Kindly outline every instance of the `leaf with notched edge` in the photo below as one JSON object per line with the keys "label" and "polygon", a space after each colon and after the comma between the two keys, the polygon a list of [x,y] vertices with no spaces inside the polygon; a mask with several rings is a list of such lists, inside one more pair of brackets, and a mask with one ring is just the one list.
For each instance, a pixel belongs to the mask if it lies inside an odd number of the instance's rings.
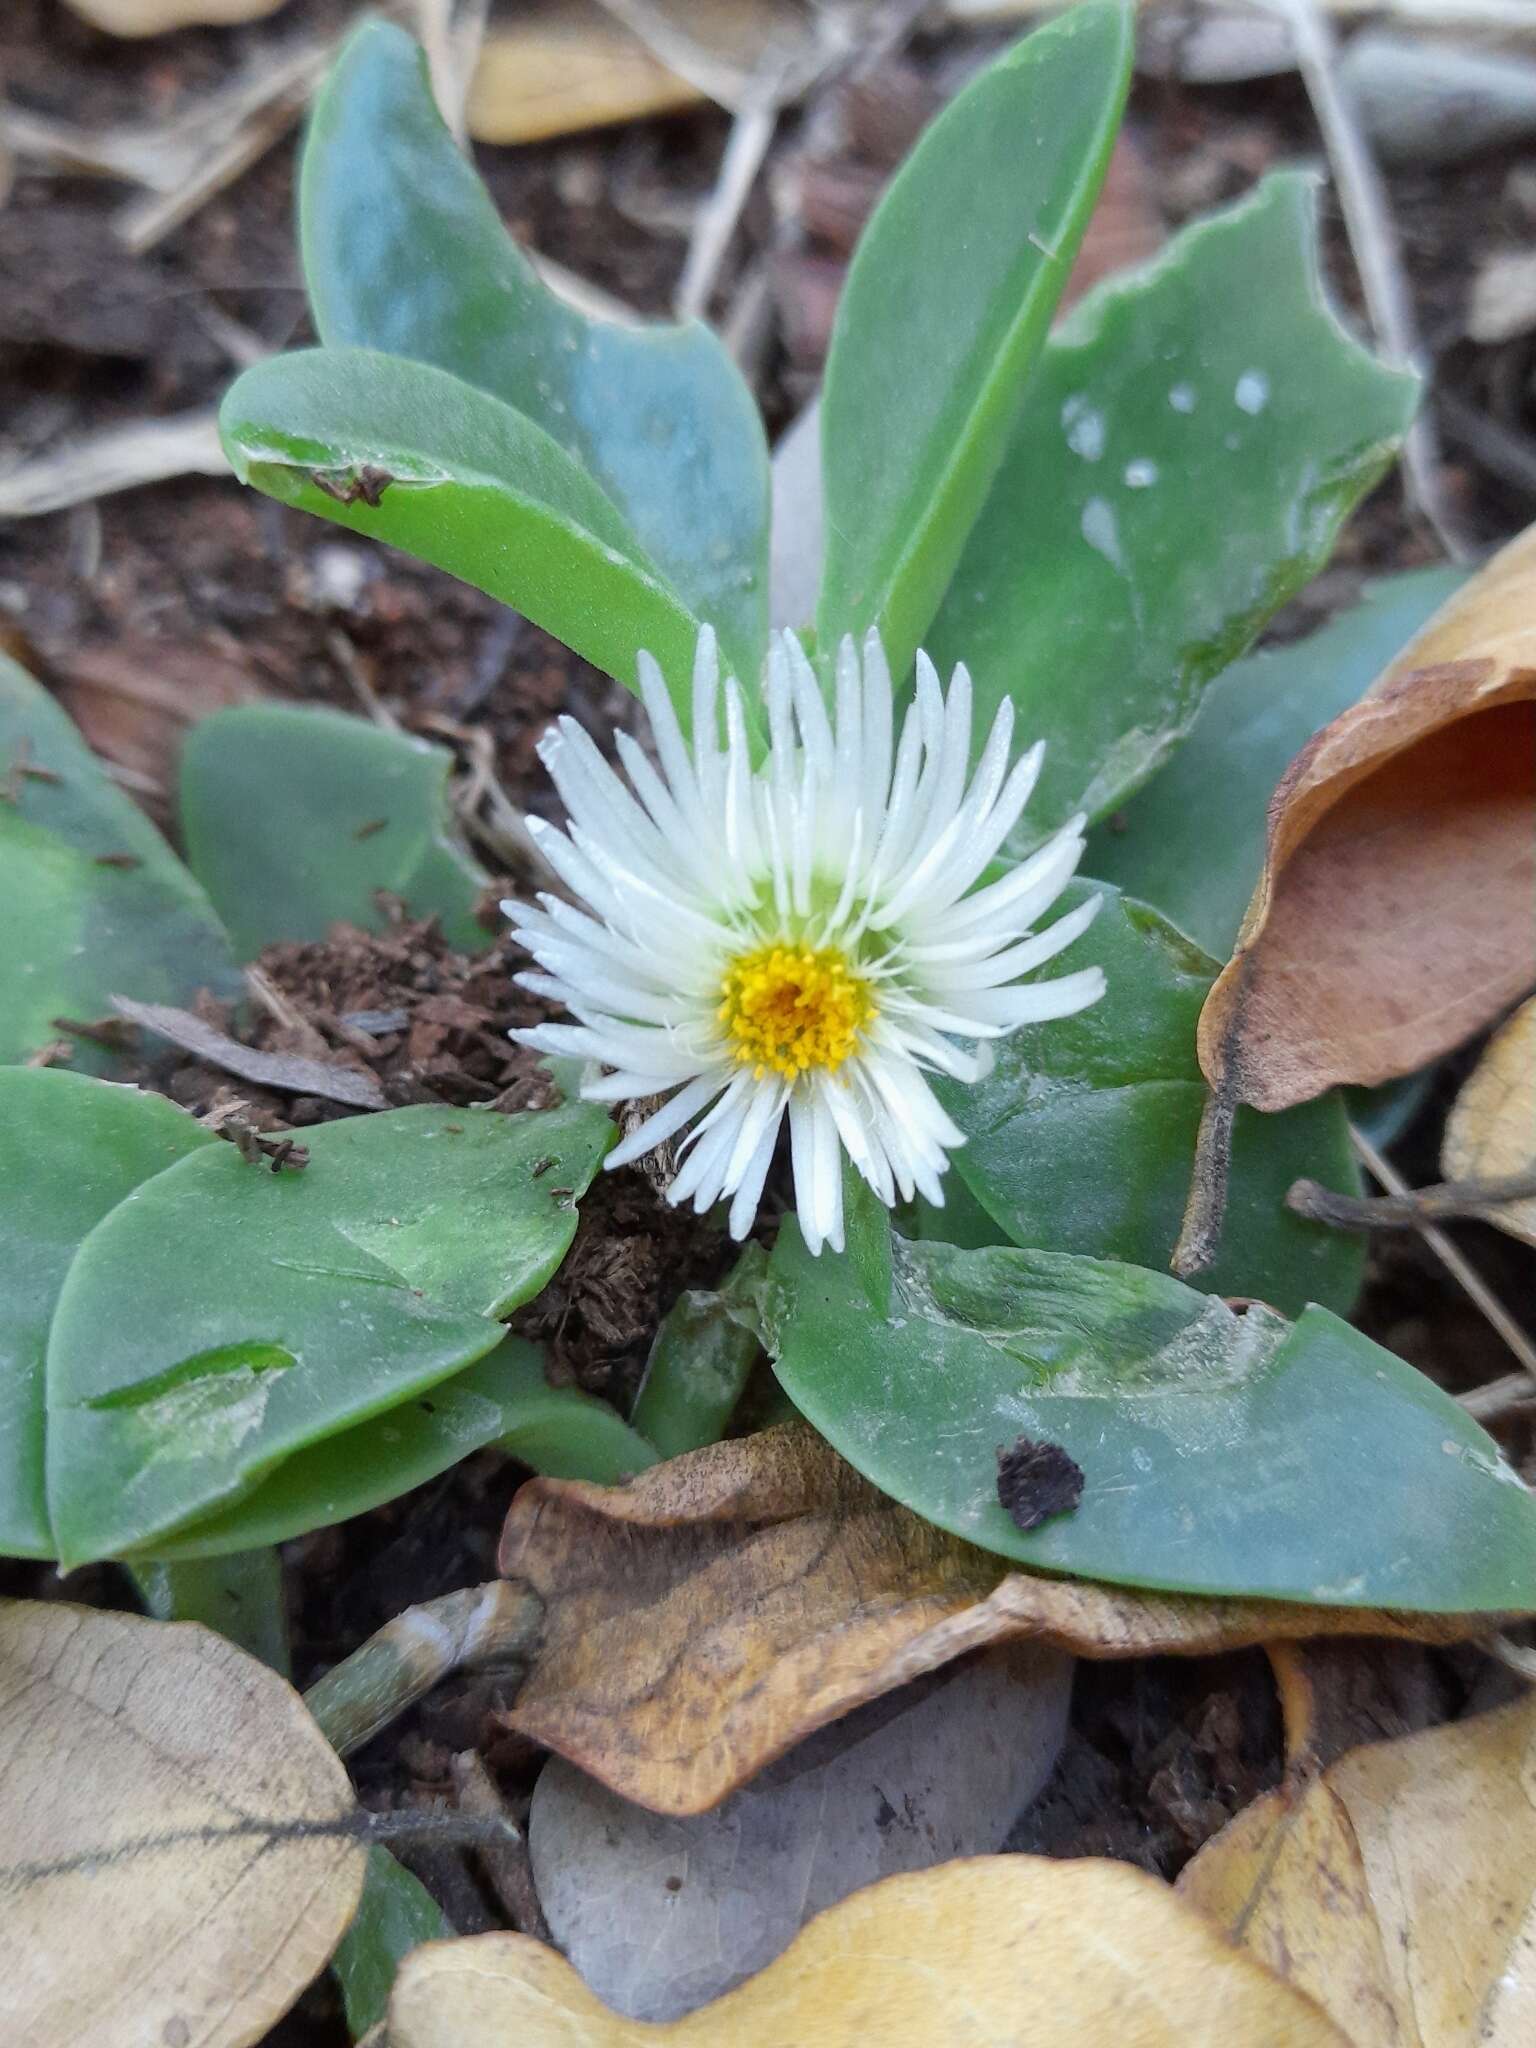
{"label": "leaf with notched edge", "polygon": [[909,1511],[861,1478],[814,1430],[796,1422],[675,1458],[619,1488],[535,1479],[517,1493],[501,1540],[500,1567],[544,1600],[547,1620],[537,1660],[508,1714],[510,1723],[627,1798],[662,1814],[704,1813],[817,1728],[972,1650],[1012,1640],[1035,1640],[1091,1658],[1207,1653],[1276,1638],[1345,1632],[1452,1642],[1487,1628],[1486,1618],[1332,1610],[1275,1602],[1151,1595],[1021,1573]]}
{"label": "leaf with notched edge", "polygon": [[1338,1082],[1373,1084],[1414,1071],[1470,1036],[1536,981],[1536,587],[1536,527],[1516,539],[1440,610],[1356,705],[1323,729],[1294,761],[1271,802],[1264,872],[1233,954],[1201,1012],[1201,1066],[1219,1097],[1273,1112],[1310,1099]]}
{"label": "leaf with notched edge", "polygon": [[[286,1468],[344,1432],[366,1427],[481,1361],[506,1335],[498,1319],[536,1294],[560,1264],[576,1231],[576,1205],[613,1138],[601,1109],[573,1103],[558,1109],[511,1116],[422,1105],[327,1123],[305,1133],[310,1162],[302,1174],[253,1170],[230,1145],[211,1145],[158,1174],[94,1228],[69,1266],[53,1317],[47,1348],[47,1502],[58,1555],[68,1561],[146,1553],[245,1501],[259,1518],[263,1481],[294,1505]],[[436,1430],[408,1430],[397,1448],[402,1456],[432,1455]],[[330,1520],[323,1474],[308,1527]],[[532,1170],[541,1158],[554,1159],[548,1180]]]}

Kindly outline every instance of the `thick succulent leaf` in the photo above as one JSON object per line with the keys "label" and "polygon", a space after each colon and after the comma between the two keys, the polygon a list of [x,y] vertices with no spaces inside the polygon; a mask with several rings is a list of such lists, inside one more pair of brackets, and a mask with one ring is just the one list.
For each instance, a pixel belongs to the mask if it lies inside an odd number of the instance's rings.
{"label": "thick succulent leaf", "polygon": [[68,1267],[85,1235],[140,1184],[188,1154],[219,1143],[194,1118],[161,1097],[66,1072],[0,1067],[0,1365],[0,1556],[52,1557],[45,1487],[45,1356],[48,1330]]}
{"label": "thick succulent leaf", "polygon": [[1285,770],[1315,732],[1356,701],[1418,629],[1467,578],[1465,568],[1445,565],[1387,576],[1372,584],[1359,604],[1299,642],[1256,654],[1228,669],[1205,693],[1192,728],[1170,763],[1114,819],[1091,834],[1086,863],[1094,873],[1153,904],[1217,960],[1227,959],[1263,866],[1267,803]]}
{"label": "thick succulent leaf", "polygon": [[[1497,1446],[1446,1393],[1326,1310],[1311,1307],[1293,1326],[1263,1307],[1241,1314],[1161,1273],[1058,1253],[894,1241],[890,1312],[879,1315],[848,1258],[810,1258],[792,1221],[780,1235],[764,1310],[765,1340],[797,1408],[870,1480],[930,1521],[1028,1566],[1156,1589],[1437,1612],[1520,1610],[1536,1605],[1536,1502],[1502,1460]],[[998,1503],[997,1452],[1021,1437],[1061,1446],[1083,1472],[1081,1504],[1024,1533]]]}
{"label": "thick succulent leaf", "polygon": [[574,1388],[549,1386],[540,1349],[516,1337],[506,1337],[487,1355],[453,1377],[389,1408],[377,1417],[296,1452],[236,1505],[197,1520],[185,1533],[153,1543],[155,1556],[173,1559],[210,1556],[272,1544],[358,1515],[423,1484],[474,1452],[494,1444],[539,1472],[611,1485],[657,1461],[657,1451],[607,1404]]}
{"label": "thick succulent leaf", "polygon": [[436,108],[420,51],[400,29],[375,21],[361,27],[344,49],[314,108],[301,174],[300,220],[306,277],[317,331],[327,347],[368,347],[435,365],[507,402],[539,427],[595,479],[623,515],[645,557],[697,615],[713,623],[744,682],[755,683],[766,635],[767,453],[758,409],[727,351],[704,325],[630,327],[588,318],[546,289],[507,234],[484,185],[453,143]]}
{"label": "thick succulent leaf", "polygon": [[377,931],[386,922],[375,892],[396,894],[417,915],[436,913],[450,942],[470,950],[489,944],[491,934],[474,913],[488,880],[453,831],[446,793],[452,758],[443,749],[334,711],[281,704],[230,708],[198,723],[188,738],[182,757],[180,805],[189,863],[247,959],[271,943],[320,939],[338,919]]}
{"label": "thick succulent leaf", "polygon": [[1258,629],[1325,561],[1342,518],[1387,464],[1415,409],[1417,379],[1375,361],[1348,338],[1324,303],[1318,278],[1313,180],[1282,172],[1228,212],[1188,228],[1144,271],[1103,284],[1072,313],[1044,352],[1022,417],[927,642],[937,661],[971,665],[983,713],[1011,695],[1025,735],[1049,742],[1044,774],[1020,834],[1033,839],[1079,808],[1101,817],[1149,776],[1192,722],[1205,685],[1248,646]]}
{"label": "thick succulent leaf", "polygon": [[398,1965],[409,1952],[423,1942],[451,1938],[456,1932],[420,1881],[381,1846],[370,1847],[362,1894],[355,1915],[330,1964],[341,1990],[349,2034],[355,2042],[383,2020]]}
{"label": "thick succulent leaf", "polygon": [[1133,36],[1130,10],[1118,0],[1089,0],[1015,46],[958,95],[932,124],[888,190],[860,242],[841,298],[827,365],[821,427],[828,543],[817,630],[824,645],[877,622],[899,679],[931,620],[993,478],[1105,171],[1129,81]]}
{"label": "thick succulent leaf", "polygon": [[367,349],[304,350],[260,362],[237,379],[221,404],[220,431],[235,474],[275,498],[402,548],[507,602],[631,688],[637,687],[637,652],[649,649],[679,692],[689,679],[700,621],[644,555],[629,521],[591,476],[539,425],[500,399],[439,368]]}
{"label": "thick succulent leaf", "polygon": [[612,1138],[603,1114],[583,1105],[513,1117],[430,1106],[329,1123],[305,1134],[311,1158],[303,1171],[266,1172],[224,1145],[202,1151],[147,1183],[88,1236],[64,1280],[47,1349],[47,1502],[58,1552],[65,1563],[134,1551],[154,1555],[158,1541],[248,1494],[291,1456],[415,1398],[484,1356],[503,1336],[496,1319],[536,1293],[559,1265],[575,1231],[575,1205]]}
{"label": "thick succulent leaf", "polygon": [[752,1303],[767,1269],[762,1247],[749,1242],[729,1276],[718,1290],[688,1290],[679,1295],[657,1332],[633,1406],[634,1423],[667,1459],[718,1441],[723,1436],[760,1352]]}
{"label": "thick succulent leaf", "polygon": [[[204,893],[137,806],[115,786],[57,702],[15,663],[0,654],[0,780],[7,780],[8,799],[0,802],[0,963],[0,1064],[20,1061],[57,1037],[56,1017],[90,1021],[106,1015],[113,994],[183,1005],[205,987],[232,999],[242,986],[228,939]],[[109,1057],[85,1041],[77,1041],[76,1065],[101,1068]]]}
{"label": "thick succulent leaf", "polygon": [[[1062,972],[1097,962],[1106,974],[1106,994],[1075,1017],[1024,1029],[998,1045],[992,1073],[972,1087],[940,1078],[935,1089],[968,1140],[954,1155],[948,1187],[958,1178],[995,1226],[981,1235],[961,1207],[958,1239],[947,1228],[948,1210],[920,1209],[922,1235],[959,1243],[1008,1243],[1166,1269],[1183,1217],[1206,1087],[1196,1056],[1196,1023],[1219,966],[1147,906],[1105,889],[1102,911],[1061,959]],[[1344,1312],[1357,1294],[1365,1264],[1362,1240],[1295,1216],[1283,1203],[1289,1187],[1303,1174],[1342,1190],[1358,1185],[1342,1103],[1332,1094],[1281,1116],[1240,1115],[1234,1139],[1227,1217],[1219,1257],[1198,1283],[1205,1292],[1261,1299],[1291,1315],[1312,1301]],[[1098,892],[1094,884],[1076,883],[1064,903]]]}

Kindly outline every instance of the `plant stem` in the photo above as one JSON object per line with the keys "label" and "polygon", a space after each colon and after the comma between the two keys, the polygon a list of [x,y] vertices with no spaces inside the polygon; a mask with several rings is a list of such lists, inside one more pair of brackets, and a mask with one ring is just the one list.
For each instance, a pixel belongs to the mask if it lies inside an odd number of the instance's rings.
{"label": "plant stem", "polygon": [[204,1559],[144,1562],[127,1567],[148,1613],[157,1620],[201,1622],[288,1677],[290,1668],[281,1561],[275,1546]]}
{"label": "plant stem", "polygon": [[543,1617],[543,1605],[529,1589],[514,1582],[494,1581],[406,1609],[304,1693],[305,1703],[331,1745],[344,1757],[359,1748],[454,1670],[527,1660],[536,1642]]}

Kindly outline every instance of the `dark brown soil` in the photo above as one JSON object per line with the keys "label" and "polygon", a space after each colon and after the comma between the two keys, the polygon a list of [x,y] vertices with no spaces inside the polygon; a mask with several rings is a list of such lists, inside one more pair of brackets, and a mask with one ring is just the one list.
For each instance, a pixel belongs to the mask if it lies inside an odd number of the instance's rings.
{"label": "dark brown soil", "polygon": [[[535,628],[454,580],[214,479],[192,477],[0,528],[0,643],[40,673],[160,821],[169,824],[175,752],[187,723],[222,704],[264,694],[359,709],[359,682],[408,725],[443,736],[443,720],[489,734],[501,785],[524,807],[549,804],[532,749],[551,716],[570,710],[601,737],[629,707],[626,694]],[[124,188],[20,167],[0,220],[0,468],[104,427],[212,405],[248,350],[302,343],[309,335],[292,229],[293,140],[281,143],[144,257],[128,256],[110,226]],[[1013,1845],[1059,1855],[1115,1854],[1167,1875],[1281,1770],[1280,1726],[1269,1669],[1258,1654],[1084,1669],[1062,1766]],[[549,1083],[505,1034],[541,1008],[512,985],[504,944],[468,959],[404,913],[379,937],[343,929],[321,944],[271,949],[261,963],[276,998],[241,1027],[253,1045],[332,1058],[376,1073],[390,1103],[433,1100],[517,1110],[542,1100]],[[815,386],[849,250],[890,169],[969,64],[996,41],[952,31],[920,38],[843,102],[788,121],[723,275],[716,312],[730,314],[741,279],[762,262],[769,316],[748,363],[771,427],[783,424]],[[1536,152],[1393,176],[1389,192],[1441,405],[1446,488],[1459,525],[1478,544],[1502,539],[1536,515],[1536,336],[1481,348],[1465,336],[1466,291],[1481,258],[1536,231]],[[646,312],[665,312],[680,269],[689,207],[712,183],[728,123],[708,110],[559,142],[478,154],[499,208],[519,237]],[[287,1547],[297,1682],[306,1683],[407,1604],[492,1575],[496,1536],[519,1471],[488,1452],[371,1515]],[[1316,129],[1293,78],[1212,90],[1143,79],[1079,281],[1147,254],[1164,229],[1245,189],[1275,163],[1317,153]],[[668,1209],[638,1172],[600,1179],[565,1267],[518,1325],[548,1343],[554,1372],[626,1405],[659,1320],[679,1291],[718,1276],[727,1247]],[[57,0],[11,0],[0,12],[0,84],[17,103],[86,128],[172,118],[282,39],[339,25],[351,0],[294,0],[269,24],[122,44],[87,28]],[[494,1681],[449,1685],[357,1759],[356,1781],[370,1806],[453,1802],[453,1757],[473,1749],[488,1759],[515,1814],[524,1806],[539,1759],[498,1721]],[[1456,1392],[1509,1371],[1501,1343],[1413,1233],[1377,1239],[1361,1322]],[[1353,598],[1367,575],[1437,559],[1437,546],[1391,482],[1361,507],[1327,573],[1275,623],[1276,635],[1299,634]],[[256,1130],[274,1135],[349,1111],[256,1088],[188,1059],[159,1069],[159,1086],[202,1115],[237,1101]],[[440,1852],[418,1863],[462,1931],[504,1922],[471,1859]],[[1505,1301],[1530,1299],[1531,1253],[1487,1228],[1456,1233]],[[346,2035],[325,1979],[269,2039],[283,2048],[336,2048]],[[1435,1179],[1439,1129],[1458,1066],[1441,1083],[1395,1152],[1410,1181]],[[1472,1682],[1465,1658],[1425,1659],[1436,1714],[1461,1712]],[[1356,281],[1331,197],[1324,196],[1328,264],[1337,295],[1358,310]],[[126,1581],[103,1567],[72,1578],[68,1597],[128,1605]],[[0,1563],[0,1588],[57,1597],[50,1572]],[[1523,1470],[1535,1470],[1529,1410],[1498,1425]]]}

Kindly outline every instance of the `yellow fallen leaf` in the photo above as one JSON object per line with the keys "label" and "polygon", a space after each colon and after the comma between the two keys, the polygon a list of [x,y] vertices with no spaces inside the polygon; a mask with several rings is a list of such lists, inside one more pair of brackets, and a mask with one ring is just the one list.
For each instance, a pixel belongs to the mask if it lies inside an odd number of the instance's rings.
{"label": "yellow fallen leaf", "polygon": [[346,1772],[289,1684],[210,1630],[52,1603],[0,1601],[0,1952],[4,1957],[0,2036],[10,2048],[238,2048],[262,2038],[329,1958],[358,1904],[366,1859],[361,1842],[325,1825],[348,1822],[356,1809]]}
{"label": "yellow fallen leaf", "polygon": [[1275,1111],[1309,1099],[1338,1083],[1378,1083],[1415,1070],[1479,1030],[1536,981],[1536,831],[1536,530],[1534,526],[1504,549],[1430,621],[1359,702],[1319,732],[1292,763],[1271,801],[1264,871],[1230,961],[1209,992],[1198,1027],[1200,1063],[1219,1100]]}
{"label": "yellow fallen leaf", "polygon": [[1180,1877],[1178,1890],[1252,1955],[1324,2006],[1357,2048],[1530,2048],[1536,2028],[1536,1691],[1502,1709],[1408,1737],[1352,1750],[1318,1778],[1264,1796],[1204,1847]]}
{"label": "yellow fallen leaf", "polygon": [[516,144],[579,132],[674,110],[701,101],[704,92],[665,66],[630,31],[603,13],[593,0],[528,12],[489,32],[480,49],[465,111],[470,136],[487,144]]}
{"label": "yellow fallen leaf", "polygon": [[1020,1855],[958,1861],[873,1884],[813,1919],[777,1961],[718,2001],[667,2025],[621,2018],[599,2002],[561,1957],[537,1941],[515,1934],[489,1934],[419,1947],[400,1966],[385,2023],[388,2048],[687,2048],[990,2048],[1026,2041],[1034,2048],[1347,2048],[1347,2040],[1315,2005],[1229,1943],[1157,1878],[1108,1860],[1059,1861]]}
{"label": "yellow fallen leaf", "polygon": [[1279,1638],[1345,1632],[1453,1642],[1487,1629],[1488,1617],[1412,1616],[1245,1600],[1153,1595],[1007,1570],[1000,1560],[931,1525],[870,1485],[809,1427],[791,1424],[666,1461],[621,1488],[537,1478],[518,1491],[502,1537],[500,1570],[531,1587],[545,1605],[545,1624],[535,1664],[508,1713],[510,1723],[627,1798],[665,1815],[703,1813],[815,1729],[961,1655],[993,1643],[1032,1639],[1091,1658],[1208,1653]]}
{"label": "yellow fallen leaf", "polygon": [[286,0],[65,0],[72,11],[99,29],[122,38],[146,37],[189,26],[221,26],[250,22],[276,13]]}
{"label": "yellow fallen leaf", "polygon": [[[1447,1119],[1441,1154],[1442,1173],[1450,1180],[1488,1180],[1528,1173],[1536,1168],[1536,1000],[1525,1002],[1491,1038],[1474,1070],[1463,1085]],[[1487,1219],[1510,1234],[1536,1245],[1536,1196],[1488,1209]]]}

